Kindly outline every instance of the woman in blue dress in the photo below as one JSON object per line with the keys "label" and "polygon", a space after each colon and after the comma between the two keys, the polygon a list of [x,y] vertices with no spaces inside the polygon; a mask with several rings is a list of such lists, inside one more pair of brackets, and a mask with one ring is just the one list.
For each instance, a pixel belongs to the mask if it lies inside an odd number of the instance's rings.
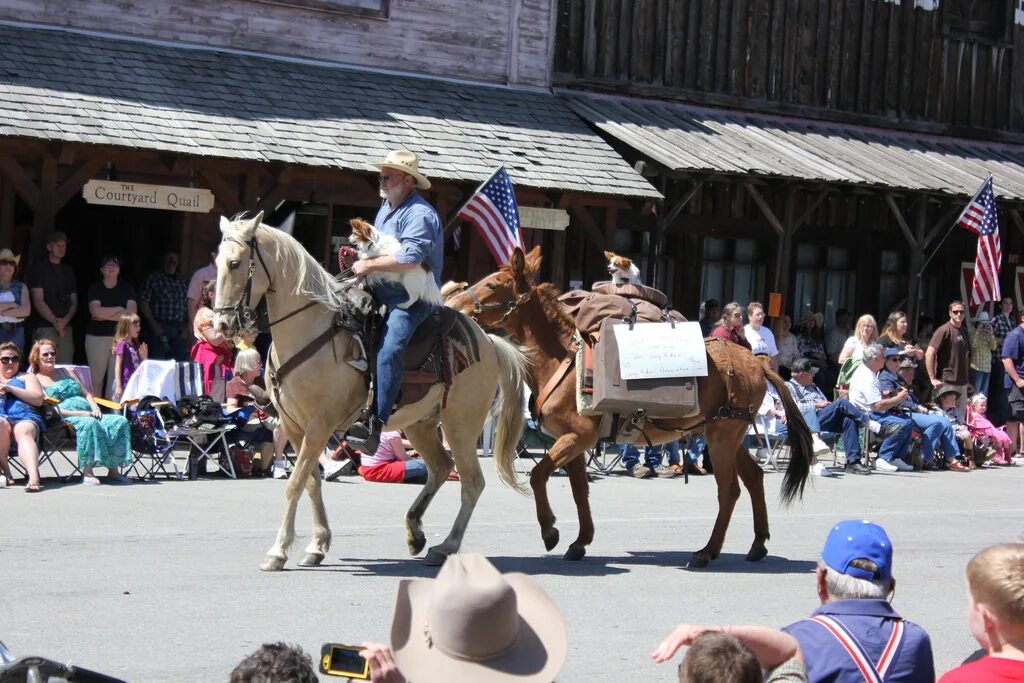
{"label": "woman in blue dress", "polygon": [[17,376],[22,353],[14,342],[5,342],[0,345],[0,467],[3,477],[7,482],[14,481],[9,465],[8,454],[13,440],[17,445],[17,454],[28,476],[25,492],[37,492],[41,490],[39,479],[38,458],[38,438],[45,425],[37,409],[43,402],[43,392],[37,378],[31,375]]}
{"label": "woman in blue dress", "polygon": [[116,483],[128,482],[127,478],[120,474],[119,468],[129,466],[132,461],[129,423],[124,416],[112,414],[102,414],[91,392],[87,391],[74,376],[60,378],[56,368],[56,343],[45,338],[35,342],[28,360],[46,396],[57,399],[59,412],[75,429],[78,463],[83,472],[83,484],[98,485],[100,481],[93,472],[95,466],[105,467],[108,471],[108,481]]}

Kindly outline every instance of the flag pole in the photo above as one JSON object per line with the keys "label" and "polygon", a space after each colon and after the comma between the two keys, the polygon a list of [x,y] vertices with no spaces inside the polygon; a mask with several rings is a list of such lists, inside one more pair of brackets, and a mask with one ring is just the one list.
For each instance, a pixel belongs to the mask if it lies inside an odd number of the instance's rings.
{"label": "flag pole", "polygon": [[984,188],[993,177],[990,173],[974,195],[972,197],[958,216],[952,223],[947,232],[925,260],[917,274],[918,279],[922,276],[925,269],[928,264],[937,253],[939,249],[958,224],[964,214],[982,192]]}
{"label": "flag pole", "polygon": [[495,175],[503,169],[504,165],[502,164],[484,181],[462,202],[458,208],[450,217],[446,223],[442,231],[445,236],[449,235],[452,227],[458,218],[459,215],[468,204],[480,191],[483,187],[493,179]]}

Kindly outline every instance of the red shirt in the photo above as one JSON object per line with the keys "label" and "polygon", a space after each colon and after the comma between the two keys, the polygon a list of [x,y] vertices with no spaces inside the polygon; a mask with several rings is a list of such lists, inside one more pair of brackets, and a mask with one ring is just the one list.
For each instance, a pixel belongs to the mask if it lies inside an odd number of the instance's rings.
{"label": "red shirt", "polygon": [[741,332],[743,328],[735,329],[729,329],[721,325],[716,325],[709,336],[723,339],[733,342],[751,350],[751,346],[745,337]]}
{"label": "red shirt", "polygon": [[983,681],[988,682],[1024,682],[1024,661],[1014,660],[998,657],[987,656],[956,668],[948,672],[939,679],[939,683],[974,683]]}

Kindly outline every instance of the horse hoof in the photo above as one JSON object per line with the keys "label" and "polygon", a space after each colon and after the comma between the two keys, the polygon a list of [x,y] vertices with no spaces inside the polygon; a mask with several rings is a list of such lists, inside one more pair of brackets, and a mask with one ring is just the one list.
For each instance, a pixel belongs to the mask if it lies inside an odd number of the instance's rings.
{"label": "horse hoof", "polygon": [[260,570],[266,572],[277,572],[283,570],[286,562],[286,558],[275,556],[266,556],[262,563],[260,565]]}
{"label": "horse hoof", "polygon": [[578,561],[583,559],[586,554],[586,548],[571,545],[564,554],[563,559],[569,561]]}
{"label": "horse hoof", "polygon": [[409,553],[413,556],[418,556],[425,546],[426,540],[425,535],[421,535],[414,538],[408,542]]}
{"label": "horse hoof", "polygon": [[448,556],[444,553],[435,549],[431,549],[424,558],[424,564],[431,566],[440,566],[444,564]]}
{"label": "horse hoof", "polygon": [[320,566],[325,557],[323,553],[307,553],[299,563],[299,566],[306,567],[311,567]]}
{"label": "horse hoof", "polygon": [[768,552],[766,548],[763,544],[754,544],[749,551],[745,559],[749,562],[756,562],[762,560],[767,556]]}
{"label": "horse hoof", "polygon": [[710,562],[708,556],[702,554],[694,553],[690,558],[687,564],[687,568],[704,568],[708,566]]}
{"label": "horse hoof", "polygon": [[542,534],[542,539],[547,551],[551,551],[558,545],[560,537],[558,529],[554,527]]}

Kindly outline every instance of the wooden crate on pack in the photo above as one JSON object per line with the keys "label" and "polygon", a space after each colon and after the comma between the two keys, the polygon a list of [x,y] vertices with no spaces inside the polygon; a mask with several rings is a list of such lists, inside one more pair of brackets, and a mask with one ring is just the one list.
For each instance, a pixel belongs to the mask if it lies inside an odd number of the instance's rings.
{"label": "wooden crate on pack", "polygon": [[[594,347],[594,369],[593,392],[589,407],[593,412],[631,414],[637,410],[644,410],[649,417],[688,417],[697,410],[697,380],[693,377],[680,377],[641,379],[622,379],[620,370],[619,345],[613,329],[616,325],[626,325],[624,321],[608,319],[602,322],[600,340]],[[644,325],[661,323],[637,323],[632,333],[636,333]],[[703,353],[703,342],[699,347]]]}

